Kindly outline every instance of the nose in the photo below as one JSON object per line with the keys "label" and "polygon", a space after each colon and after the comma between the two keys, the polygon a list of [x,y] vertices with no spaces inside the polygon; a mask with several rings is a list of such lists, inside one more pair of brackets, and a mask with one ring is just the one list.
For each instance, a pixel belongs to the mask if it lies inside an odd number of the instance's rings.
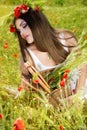
{"label": "nose", "polygon": [[25,33],[23,29],[20,30],[20,34],[23,38],[24,37],[24,33]]}

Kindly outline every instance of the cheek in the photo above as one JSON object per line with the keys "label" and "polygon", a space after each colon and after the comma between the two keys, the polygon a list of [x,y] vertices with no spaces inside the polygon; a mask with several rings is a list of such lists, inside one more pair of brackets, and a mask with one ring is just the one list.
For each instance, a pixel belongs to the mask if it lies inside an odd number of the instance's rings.
{"label": "cheek", "polygon": [[28,27],[26,28],[29,33],[32,34],[32,32],[30,28]]}

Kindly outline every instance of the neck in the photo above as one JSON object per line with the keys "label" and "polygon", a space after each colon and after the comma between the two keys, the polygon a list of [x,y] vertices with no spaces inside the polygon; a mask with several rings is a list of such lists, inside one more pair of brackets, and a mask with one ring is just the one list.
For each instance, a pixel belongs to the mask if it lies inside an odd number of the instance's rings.
{"label": "neck", "polygon": [[34,43],[31,44],[27,47],[32,50],[37,50],[37,48]]}

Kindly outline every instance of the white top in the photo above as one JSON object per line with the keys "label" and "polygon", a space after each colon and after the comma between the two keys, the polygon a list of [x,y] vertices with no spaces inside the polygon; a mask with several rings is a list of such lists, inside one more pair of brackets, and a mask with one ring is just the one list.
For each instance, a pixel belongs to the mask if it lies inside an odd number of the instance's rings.
{"label": "white top", "polygon": [[[53,66],[47,66],[43,65],[37,57],[33,52],[33,51],[28,48],[28,50],[32,58],[35,65],[35,67],[39,72],[47,70],[53,69],[57,67],[60,67],[62,65],[60,64]],[[66,45],[66,44],[64,39],[61,39],[61,43],[64,45]],[[60,35],[60,38],[64,38],[64,34],[62,32]],[[68,51],[68,48],[66,47],[63,48],[67,51]]]}
{"label": "white top", "polygon": [[60,64],[53,66],[47,66],[43,65],[34,53],[29,49],[28,50],[34,62],[35,66],[35,67],[39,72],[52,69],[57,67],[62,65]]}

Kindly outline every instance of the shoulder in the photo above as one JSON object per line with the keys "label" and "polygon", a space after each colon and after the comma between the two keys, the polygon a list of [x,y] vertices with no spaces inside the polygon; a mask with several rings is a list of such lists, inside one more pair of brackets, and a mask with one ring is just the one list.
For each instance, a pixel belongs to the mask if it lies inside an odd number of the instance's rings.
{"label": "shoulder", "polygon": [[77,39],[73,32],[69,31],[70,30],[57,29],[56,30],[57,37],[61,42],[61,40],[65,40],[67,46],[76,46],[78,41],[77,40]]}

